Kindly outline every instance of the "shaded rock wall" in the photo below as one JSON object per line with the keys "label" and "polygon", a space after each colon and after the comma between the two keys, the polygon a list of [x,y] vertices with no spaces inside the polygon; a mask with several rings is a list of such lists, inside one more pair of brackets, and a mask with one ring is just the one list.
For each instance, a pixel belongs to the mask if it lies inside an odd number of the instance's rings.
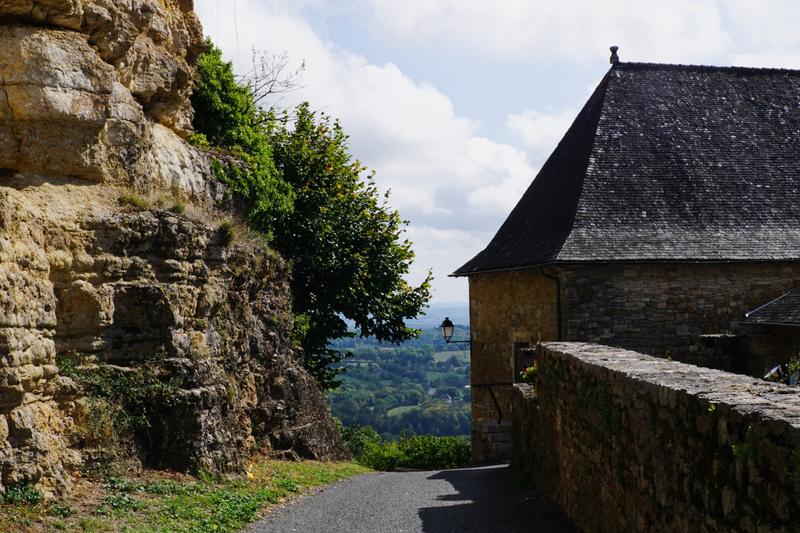
{"label": "shaded rock wall", "polygon": [[156,407],[147,440],[139,442],[142,463],[157,467],[218,472],[242,472],[249,452],[264,448],[296,457],[323,459],[342,458],[346,456],[318,386],[302,367],[301,353],[293,347],[288,270],[281,257],[247,240],[226,246],[216,227],[162,210],[120,210],[115,201],[122,190],[100,185],[48,180],[33,183],[30,177],[16,176],[0,189],[0,481],[0,487],[30,481],[50,495],[70,489],[70,470],[81,462],[84,451],[80,437],[88,406],[75,382],[59,374],[57,357],[76,354],[126,370],[156,357],[163,377],[176,385],[180,403]]}
{"label": "shaded rock wall", "polygon": [[292,321],[287,268],[280,257],[252,243],[237,243],[228,247],[216,231],[166,211],[138,211],[87,221],[81,226],[92,234],[82,250],[91,259],[79,268],[62,264],[50,273],[56,300],[56,326],[54,338],[57,353],[94,354],[99,361],[123,367],[135,367],[154,355],[162,358],[159,364],[167,376],[177,380],[180,403],[162,408],[153,420],[148,442],[143,443],[146,464],[177,469],[241,472],[247,455],[259,445],[278,450],[291,450],[301,457],[324,459],[344,457],[321,394],[314,380],[302,369],[300,355],[291,342]]}
{"label": "shaded rock wall", "polygon": [[543,343],[538,356],[539,370],[535,385],[515,385],[513,470],[521,480],[534,483],[541,494],[551,497],[584,531],[796,531],[800,508],[800,398],[799,389],[720,371],[674,362],[616,348],[578,343]]}

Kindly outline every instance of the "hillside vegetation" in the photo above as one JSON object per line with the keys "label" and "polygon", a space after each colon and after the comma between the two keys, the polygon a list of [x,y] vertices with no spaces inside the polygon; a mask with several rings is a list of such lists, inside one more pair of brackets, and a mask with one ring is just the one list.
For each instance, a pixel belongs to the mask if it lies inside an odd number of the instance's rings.
{"label": "hillside vegetation", "polygon": [[[470,434],[471,412],[471,391],[468,387],[470,372],[468,351],[463,350],[463,346],[449,345],[442,340],[438,328],[422,331],[419,338],[396,345],[381,343],[372,339],[342,339],[334,343],[334,348],[352,351],[353,357],[346,361],[346,372],[341,375],[342,386],[328,394],[333,414],[346,426],[360,425],[373,427],[383,438],[391,440],[399,438],[402,434],[465,435]],[[469,336],[468,328],[458,327],[459,336]]]}

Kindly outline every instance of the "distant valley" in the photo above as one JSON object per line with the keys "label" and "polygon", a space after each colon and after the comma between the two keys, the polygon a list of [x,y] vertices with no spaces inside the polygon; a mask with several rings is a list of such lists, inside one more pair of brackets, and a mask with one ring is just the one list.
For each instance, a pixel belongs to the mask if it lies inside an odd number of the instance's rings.
{"label": "distant valley", "polygon": [[371,339],[342,339],[334,343],[333,348],[352,352],[353,356],[343,361],[347,371],[340,377],[342,384],[337,390],[327,393],[333,414],[346,425],[370,425],[386,438],[393,439],[405,433],[444,435],[469,435],[471,419],[471,402],[469,352],[463,345],[446,344],[441,337],[438,326],[445,315],[437,317],[442,310],[455,311],[448,316],[457,324],[456,338],[468,338],[469,330],[458,317],[465,317],[467,306],[437,307],[428,315],[435,324],[424,329],[420,337],[399,345],[380,343]]}

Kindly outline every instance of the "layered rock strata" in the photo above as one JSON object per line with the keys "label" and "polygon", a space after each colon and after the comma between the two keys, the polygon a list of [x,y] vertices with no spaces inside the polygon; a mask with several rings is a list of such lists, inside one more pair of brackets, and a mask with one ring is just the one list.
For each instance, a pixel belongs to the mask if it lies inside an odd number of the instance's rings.
{"label": "layered rock strata", "polygon": [[201,29],[188,1],[148,0],[121,1],[103,0],[44,1],[2,0],[0,6],[0,58],[0,168],[12,171],[127,184],[145,192],[161,186],[177,186],[193,194],[207,195],[202,177],[210,171],[199,151],[182,143],[180,137],[190,133],[192,116],[190,101],[194,62],[203,46]]}
{"label": "layered rock strata", "polygon": [[[325,459],[345,455],[316,382],[302,369],[301,354],[292,346],[288,268],[278,256],[255,243],[233,242],[217,228],[228,216],[213,208],[225,189],[211,177],[209,156],[181,140],[190,130],[193,63],[202,47],[202,33],[189,0],[0,0],[0,492],[16,484],[32,484],[49,496],[70,490],[71,470],[95,452],[81,448],[88,403],[84,389],[62,373],[57,363],[63,355],[78,356],[126,373],[157,357],[161,376],[174,386],[178,402],[154,408],[147,440],[136,443],[143,464],[185,470],[243,472],[247,455],[258,447],[289,455]],[[188,204],[187,216],[158,209],[124,207],[118,202],[132,191],[146,199]]]}

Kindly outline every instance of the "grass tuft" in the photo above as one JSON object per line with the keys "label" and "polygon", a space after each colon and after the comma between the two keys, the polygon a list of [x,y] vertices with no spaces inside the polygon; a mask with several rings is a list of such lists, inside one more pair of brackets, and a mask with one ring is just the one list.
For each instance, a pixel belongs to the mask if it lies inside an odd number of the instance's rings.
{"label": "grass tuft", "polygon": [[132,192],[127,193],[123,194],[118,197],[118,203],[123,206],[131,207],[142,210],[150,208],[148,202],[140,196]]}
{"label": "grass tuft", "polygon": [[170,209],[171,212],[178,215],[184,215],[186,211],[186,206],[183,202],[177,201],[176,201],[172,207]]}
{"label": "grass tuft", "polygon": [[218,231],[223,248],[226,247],[233,243],[236,237],[235,230],[232,223],[230,221],[226,221],[219,225]]}

